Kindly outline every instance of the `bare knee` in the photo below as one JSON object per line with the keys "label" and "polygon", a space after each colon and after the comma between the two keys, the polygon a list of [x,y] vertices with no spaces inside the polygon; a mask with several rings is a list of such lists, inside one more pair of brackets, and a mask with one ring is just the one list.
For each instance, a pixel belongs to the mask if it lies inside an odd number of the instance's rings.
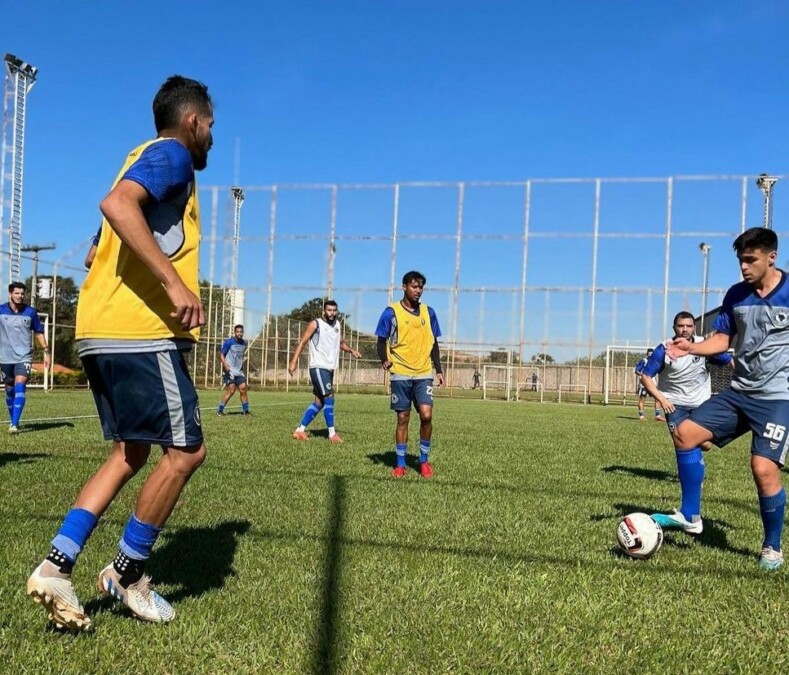
{"label": "bare knee", "polygon": [[170,448],[166,449],[166,454],[172,471],[176,473],[189,476],[195,472],[204,461],[206,457],[206,449],[203,443],[199,447],[191,448]]}
{"label": "bare knee", "polygon": [[397,416],[397,427],[407,427],[409,423],[410,419],[410,411],[398,411]]}

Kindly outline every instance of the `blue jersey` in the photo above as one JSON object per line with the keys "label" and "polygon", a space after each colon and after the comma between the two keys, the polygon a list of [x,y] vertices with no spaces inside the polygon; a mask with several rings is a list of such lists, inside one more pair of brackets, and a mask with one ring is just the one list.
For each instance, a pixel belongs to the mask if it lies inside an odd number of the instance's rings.
{"label": "blue jersey", "polygon": [[230,368],[231,375],[241,375],[244,357],[247,346],[247,341],[243,340],[237,341],[235,337],[231,337],[224,342],[221,348],[221,352]]}
{"label": "blue jersey", "polygon": [[789,400],[789,285],[786,273],[780,270],[781,279],[776,288],[764,298],[760,297],[747,282],[741,282],[731,287],[726,294],[719,314],[713,324],[714,330],[729,336],[734,350],[735,367],[731,388],[754,398],[778,400]]}
{"label": "blue jersey", "polygon": [[27,305],[23,305],[21,311],[15,312],[11,307],[9,302],[0,306],[0,363],[7,364],[13,364],[27,362],[31,362],[33,358],[33,350],[32,339],[33,333],[44,334],[44,328],[35,309]]}

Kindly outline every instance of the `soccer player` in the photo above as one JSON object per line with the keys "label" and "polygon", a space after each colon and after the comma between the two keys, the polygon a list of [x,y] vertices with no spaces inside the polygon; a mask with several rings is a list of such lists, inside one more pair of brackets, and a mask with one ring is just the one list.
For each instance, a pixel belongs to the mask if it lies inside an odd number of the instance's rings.
{"label": "soccer player", "polygon": [[227,388],[217,408],[217,415],[223,416],[226,404],[238,388],[242,404],[242,414],[246,416],[250,415],[246,379],[243,373],[243,363],[248,344],[244,339],[244,326],[239,324],[234,327],[234,334],[224,342],[219,352],[219,357],[223,370],[223,381]]}
{"label": "soccer player", "polygon": [[44,328],[35,308],[25,304],[26,286],[18,281],[8,285],[9,300],[6,304],[0,305],[0,370],[5,388],[6,403],[10,420],[8,433],[17,434],[21,417],[26,401],[26,386],[31,370],[33,358],[33,334],[44,353],[44,365],[47,370],[50,366],[50,361]]}
{"label": "soccer player", "polygon": [[341,437],[337,434],[334,424],[334,397],[333,380],[334,372],[338,366],[340,350],[349,353],[355,358],[361,358],[361,353],[347,345],[341,335],[341,328],[338,318],[338,306],[335,300],[326,300],[323,304],[323,316],[310,322],[306,328],[290,360],[288,371],[291,376],[296,372],[298,359],[306,344],[309,344],[309,374],[315,396],[315,400],[306,410],[299,425],[291,436],[298,440],[308,440],[306,428],[319,412],[323,410],[325,422],[328,429],[328,438],[331,443],[342,443]]}
{"label": "soccer player", "polygon": [[391,473],[395,478],[406,476],[406,456],[411,405],[416,408],[420,419],[420,474],[425,478],[432,478],[433,472],[429,459],[431,445],[434,369],[436,383],[440,388],[444,382],[437,339],[441,334],[437,318],[433,309],[420,302],[426,281],[425,276],[418,271],[410,271],[404,275],[402,282],[403,298],[385,309],[380,317],[376,330],[378,355],[384,369],[391,373],[391,408],[397,415],[395,438],[397,464]]}
{"label": "soccer player", "polygon": [[95,399],[105,438],[114,442],[109,457],[85,484],[52,542],[51,552],[29,577],[26,592],[43,605],[52,624],[78,632],[91,626],[71,581],[72,569],[98,520],[124,485],[146,464],[152,445],[162,446],[163,455],[145,481],[119,543],[117,555],[97,576],[100,591],[123,602],[137,618],[154,622],[170,622],[176,614],[172,606],[153,589],[144,569],[147,558],[188,480],[205,458],[197,394],[187,369],[184,351],[192,347],[206,318],[199,298],[198,275],[200,224],[195,172],[205,168],[212,143],[213,109],[205,84],[174,75],[161,86],[152,103],[157,137],[132,150],[100,207],[104,216],[101,244],[80,293],[77,311],[78,349]]}
{"label": "soccer player", "polygon": [[[646,353],[646,357],[642,358],[637,364],[634,371],[637,377],[637,381],[636,386],[638,394],[638,417],[639,421],[646,421],[644,414],[644,403],[647,395],[651,395],[644,386],[641,376],[642,371],[648,362],[652,355],[654,350],[650,348]],[[655,399],[655,421],[661,422],[665,421],[657,399]]]}
{"label": "soccer player", "polygon": [[[711,397],[711,381],[707,364],[713,364],[733,367],[733,359],[728,353],[704,358],[687,354],[673,360],[667,358],[665,344],[660,344],[653,351],[647,363],[641,370],[641,384],[664,410],[674,445],[678,448],[676,429],[697,408]],[[680,518],[688,524],[684,527],[685,531],[696,534],[702,531],[703,525],[699,513],[692,511],[699,498],[693,494],[693,489],[697,484],[694,480],[688,481],[684,461],[693,456],[676,448],[676,453],[681,484],[683,479],[690,484],[687,494],[683,489],[683,503],[677,513],[669,517],[657,513],[655,519],[659,522],[667,522],[666,518]],[[693,314],[683,310],[675,316],[673,323],[674,339],[680,338],[697,343],[704,341],[702,337],[694,336],[695,324]],[[693,465],[696,471],[703,470],[703,462],[697,465],[694,460]],[[700,450],[708,450],[712,442],[704,442]],[[653,378],[658,375],[659,379],[657,386]]]}
{"label": "soccer player", "polygon": [[735,367],[730,388],[706,401],[677,426],[674,432],[678,454],[683,507],[672,515],[657,514],[653,517],[664,527],[693,531],[694,520],[701,521],[701,486],[704,475],[701,446],[710,440],[720,447],[751,431],[751,468],[759,498],[759,506],[764,532],[759,564],[763,570],[777,570],[784,562],[781,544],[786,496],[781,483],[781,473],[789,448],[789,287],[786,273],[775,267],[778,239],[773,230],[757,227],[744,231],[733,243],[744,281],[731,287],[724,298],[720,312],[713,324],[714,334],[702,342],[695,342],[683,337],[676,338],[666,349],[670,358],[679,359],[687,355],[708,356],[723,353],[733,346]]}

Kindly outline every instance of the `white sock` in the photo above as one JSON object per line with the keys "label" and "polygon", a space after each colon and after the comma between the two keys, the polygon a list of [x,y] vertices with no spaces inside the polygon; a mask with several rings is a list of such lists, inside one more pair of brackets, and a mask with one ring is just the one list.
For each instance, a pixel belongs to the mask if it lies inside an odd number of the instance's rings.
{"label": "white sock", "polygon": [[298,432],[304,432],[306,429],[307,428],[303,425],[299,425],[296,430]]}
{"label": "white sock", "polygon": [[335,427],[329,427],[328,429],[328,433],[329,437],[336,435]]}

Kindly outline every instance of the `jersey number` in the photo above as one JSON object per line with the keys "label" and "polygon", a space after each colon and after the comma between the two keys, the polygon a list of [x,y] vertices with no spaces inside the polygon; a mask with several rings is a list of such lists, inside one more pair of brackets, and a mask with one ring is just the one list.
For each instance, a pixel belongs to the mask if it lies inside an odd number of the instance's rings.
{"label": "jersey number", "polygon": [[432,399],[433,395],[433,387],[431,386],[427,386],[426,391],[427,391],[427,395],[431,397]]}
{"label": "jersey number", "polygon": [[772,423],[767,423],[765,426],[767,431],[762,435],[766,438],[779,442],[783,440],[785,436],[786,430],[786,426],[779,425]]}

